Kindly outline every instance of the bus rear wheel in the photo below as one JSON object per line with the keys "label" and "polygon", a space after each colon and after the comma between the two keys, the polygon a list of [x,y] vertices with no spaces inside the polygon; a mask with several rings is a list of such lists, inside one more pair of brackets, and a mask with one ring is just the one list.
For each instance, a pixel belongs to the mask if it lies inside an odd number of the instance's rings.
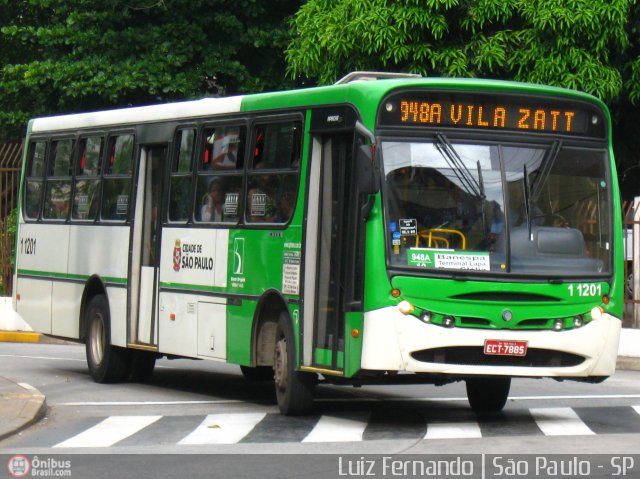
{"label": "bus rear wheel", "polygon": [[511,377],[478,377],[476,378],[466,378],[466,387],[468,400],[472,409],[478,412],[496,412],[502,410],[507,400],[510,389]]}
{"label": "bus rear wheel", "polygon": [[292,324],[285,313],[281,313],[276,330],[276,338],[274,360],[274,379],[277,402],[281,413],[285,415],[300,415],[309,413],[313,408],[314,391],[317,380],[316,374],[295,371],[295,342]]}
{"label": "bus rear wheel", "polygon": [[90,300],[85,313],[85,341],[87,362],[90,374],[94,381],[101,383],[121,381],[126,378],[128,371],[128,353],[126,349],[116,347],[111,344],[110,323],[110,317],[107,299],[104,295],[97,295]]}

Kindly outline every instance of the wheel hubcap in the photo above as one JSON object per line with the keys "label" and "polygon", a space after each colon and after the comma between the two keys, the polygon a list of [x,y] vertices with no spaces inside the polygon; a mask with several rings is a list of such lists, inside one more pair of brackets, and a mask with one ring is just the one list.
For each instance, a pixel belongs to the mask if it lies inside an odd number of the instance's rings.
{"label": "wheel hubcap", "polygon": [[287,356],[286,339],[282,338],[276,342],[275,354],[274,377],[276,386],[282,391],[286,390],[287,372]]}
{"label": "wheel hubcap", "polygon": [[92,321],[90,333],[91,352],[94,363],[98,365],[102,362],[104,354],[105,334],[102,318],[101,314],[96,314]]}

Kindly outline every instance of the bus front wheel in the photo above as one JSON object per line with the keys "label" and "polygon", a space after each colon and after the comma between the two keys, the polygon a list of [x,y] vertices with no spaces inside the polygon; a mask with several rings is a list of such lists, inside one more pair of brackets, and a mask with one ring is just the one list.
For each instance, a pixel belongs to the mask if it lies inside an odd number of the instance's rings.
{"label": "bus front wheel", "polygon": [[89,371],[94,381],[101,383],[121,381],[126,378],[128,371],[128,350],[113,346],[110,341],[110,317],[107,299],[103,294],[92,297],[87,307],[85,317],[85,336],[86,354]]}
{"label": "bus front wheel", "polygon": [[470,406],[473,410],[479,412],[496,412],[502,410],[507,400],[510,389],[511,377],[499,377],[488,377],[466,378],[466,385],[467,395]]}
{"label": "bus front wheel", "polygon": [[296,371],[295,362],[295,342],[293,328],[286,313],[281,313],[276,330],[276,338],[274,360],[274,378],[277,402],[281,413],[285,415],[299,415],[309,413],[313,408],[313,397],[317,378],[315,374]]}

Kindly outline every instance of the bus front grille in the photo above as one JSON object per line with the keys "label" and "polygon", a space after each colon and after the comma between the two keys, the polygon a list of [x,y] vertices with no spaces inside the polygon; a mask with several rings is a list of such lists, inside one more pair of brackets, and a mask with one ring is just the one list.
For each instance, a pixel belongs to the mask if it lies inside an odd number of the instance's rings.
{"label": "bus front grille", "polygon": [[504,366],[527,367],[570,367],[579,365],[585,361],[585,357],[569,353],[543,349],[530,348],[525,356],[510,356],[484,355],[484,347],[445,347],[412,352],[411,356],[417,361],[441,364],[481,366]]}

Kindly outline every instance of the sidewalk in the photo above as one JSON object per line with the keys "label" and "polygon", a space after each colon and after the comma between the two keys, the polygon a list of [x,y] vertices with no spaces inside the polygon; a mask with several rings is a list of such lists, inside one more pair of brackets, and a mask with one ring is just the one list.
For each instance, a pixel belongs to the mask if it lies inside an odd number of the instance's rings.
{"label": "sidewalk", "polygon": [[14,434],[34,423],[44,416],[46,409],[46,401],[45,396],[36,389],[29,385],[24,383],[18,384],[4,377],[0,377],[0,441],[5,438]]}
{"label": "sidewalk", "polygon": [[[26,383],[17,383],[7,378],[0,376],[0,441],[26,428],[43,417],[46,411],[46,398],[40,391]],[[0,343],[5,342],[39,343],[44,344],[65,344],[65,341],[30,331],[0,331]]]}

